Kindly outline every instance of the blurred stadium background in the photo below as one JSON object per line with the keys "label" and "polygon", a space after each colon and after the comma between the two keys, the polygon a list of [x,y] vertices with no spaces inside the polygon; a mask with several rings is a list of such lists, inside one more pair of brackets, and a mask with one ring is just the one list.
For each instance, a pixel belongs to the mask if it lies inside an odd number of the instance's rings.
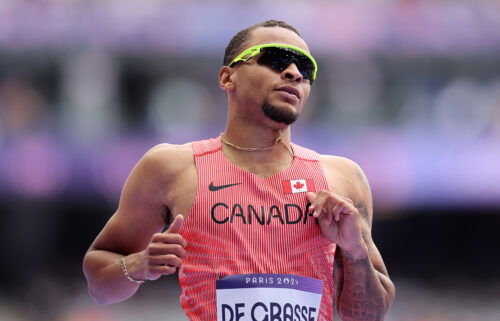
{"label": "blurred stadium background", "polygon": [[307,109],[293,129],[294,141],[324,153],[342,155],[357,161],[364,169],[372,185],[375,204],[374,236],[398,289],[397,299],[386,321],[500,321],[500,33],[500,3],[496,1],[415,1],[411,0],[345,1],[168,1],[0,0],[0,320],[113,321],[144,320],[186,320],[178,306],[178,284],[174,276],[144,285],[135,297],[119,305],[99,306],[88,297],[80,263],[87,248],[117,206],[120,189],[129,171],[145,151],[159,142],[179,143],[218,135],[224,129],[226,106],[225,96],[217,87],[217,76],[225,46],[235,32],[251,24],[273,18],[287,21],[299,29],[319,62],[319,73]]}

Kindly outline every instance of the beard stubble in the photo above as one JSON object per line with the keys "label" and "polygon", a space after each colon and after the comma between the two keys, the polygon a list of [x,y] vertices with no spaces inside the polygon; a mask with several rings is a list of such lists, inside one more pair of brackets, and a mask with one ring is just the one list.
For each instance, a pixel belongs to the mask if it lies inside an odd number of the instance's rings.
{"label": "beard stubble", "polygon": [[281,123],[288,125],[292,124],[294,122],[298,119],[299,114],[295,111],[291,110],[287,108],[282,108],[275,106],[271,104],[266,100],[262,106],[262,110],[265,115],[272,120],[276,122]]}

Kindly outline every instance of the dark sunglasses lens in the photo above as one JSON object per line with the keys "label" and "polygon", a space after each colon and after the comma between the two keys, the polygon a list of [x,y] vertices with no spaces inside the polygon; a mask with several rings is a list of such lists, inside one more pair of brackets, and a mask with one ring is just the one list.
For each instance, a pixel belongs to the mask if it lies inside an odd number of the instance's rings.
{"label": "dark sunglasses lens", "polygon": [[303,58],[299,60],[298,61],[297,65],[299,70],[305,79],[311,80],[313,76],[314,72],[314,64],[307,57],[303,56]]}
{"label": "dark sunglasses lens", "polygon": [[269,66],[279,71],[282,71],[287,68],[293,58],[289,52],[275,48],[266,48],[261,56],[258,60],[258,63]]}
{"label": "dark sunglasses lens", "polygon": [[306,79],[311,80],[314,72],[314,65],[310,59],[306,56],[301,53],[296,51],[292,49],[271,47],[272,48],[265,48],[262,55],[258,60],[258,64],[266,65],[278,71],[282,71],[286,69],[291,63],[295,63],[305,80]]}

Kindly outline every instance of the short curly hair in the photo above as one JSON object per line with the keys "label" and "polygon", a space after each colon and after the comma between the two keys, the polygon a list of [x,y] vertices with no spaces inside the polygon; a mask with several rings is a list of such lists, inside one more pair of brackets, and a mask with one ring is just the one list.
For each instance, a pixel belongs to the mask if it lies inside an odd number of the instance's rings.
{"label": "short curly hair", "polygon": [[292,31],[301,37],[300,33],[294,27],[287,23],[283,21],[275,20],[268,20],[263,22],[255,24],[251,26],[241,30],[232,38],[226,48],[223,61],[223,65],[226,66],[240,53],[242,47],[250,38],[250,32],[260,27],[281,27]]}

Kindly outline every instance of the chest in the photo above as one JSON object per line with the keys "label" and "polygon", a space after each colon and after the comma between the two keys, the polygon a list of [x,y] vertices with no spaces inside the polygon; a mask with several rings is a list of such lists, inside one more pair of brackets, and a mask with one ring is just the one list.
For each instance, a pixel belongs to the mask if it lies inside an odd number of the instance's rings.
{"label": "chest", "polygon": [[253,173],[243,170],[229,162],[223,162],[210,166],[199,162],[197,167],[198,171],[198,185],[196,199],[192,209],[198,214],[196,221],[203,221],[207,224],[233,224],[250,227],[250,225],[277,226],[299,224],[306,224],[309,219],[307,192],[315,192],[328,187],[321,171],[317,166],[303,166],[300,162],[296,162],[284,170],[265,178],[259,177]]}

